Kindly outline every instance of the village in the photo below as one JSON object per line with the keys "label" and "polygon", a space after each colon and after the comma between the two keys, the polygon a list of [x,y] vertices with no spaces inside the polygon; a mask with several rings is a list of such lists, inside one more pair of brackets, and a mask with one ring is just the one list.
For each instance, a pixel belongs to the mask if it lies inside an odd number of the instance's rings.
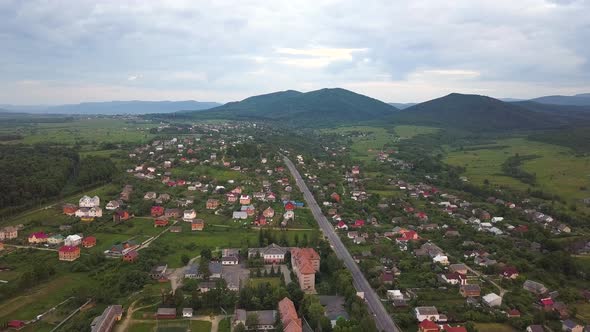
{"label": "village", "polygon": [[[541,210],[535,200],[502,196],[482,198],[455,190],[444,190],[435,184],[437,175],[409,176],[414,166],[391,151],[377,153],[372,161],[361,163],[348,159],[346,145],[324,140],[322,152],[295,151],[261,144],[254,134],[269,129],[260,124],[244,123],[200,124],[179,128],[164,124],[157,129],[163,133],[148,144],[137,146],[124,154],[120,177],[105,190],[79,195],[42,209],[46,220],[11,224],[0,229],[0,253],[4,258],[17,257],[22,250],[62,264],[58,267],[70,273],[86,273],[93,261],[126,275],[124,283],[133,283],[133,297],[126,301],[108,303],[90,324],[91,331],[122,331],[137,325],[168,321],[171,326],[185,326],[215,317],[210,323],[226,331],[263,330],[310,331],[321,325],[325,330],[342,331],[349,327],[375,328],[366,307],[363,293],[355,291],[341,262],[337,262],[282,158],[284,154],[294,161],[329,221],[401,330],[470,332],[491,323],[534,332],[558,328],[568,331],[582,331],[584,322],[576,318],[578,304],[590,301],[590,293],[583,282],[578,288],[563,284],[533,268],[530,260],[543,260],[546,239],[576,233],[565,223]],[[26,318],[3,317],[8,328],[27,329],[41,323],[33,316]],[[590,253],[590,241],[571,246],[577,256]],[[0,265],[6,273],[19,265],[8,261]],[[391,168],[385,179],[375,168],[386,166]],[[547,257],[546,264],[556,264]]]}

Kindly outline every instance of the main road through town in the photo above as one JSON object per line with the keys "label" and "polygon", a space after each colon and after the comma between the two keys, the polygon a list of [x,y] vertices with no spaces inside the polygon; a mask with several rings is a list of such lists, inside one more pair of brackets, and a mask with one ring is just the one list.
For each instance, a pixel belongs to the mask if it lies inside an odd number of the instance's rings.
{"label": "main road through town", "polygon": [[324,215],[312,194],[303,180],[300,174],[290,159],[284,156],[284,161],[296,181],[297,185],[303,194],[306,201],[321,229],[324,235],[329,241],[337,256],[341,259],[352,274],[354,285],[357,291],[364,292],[364,296],[370,310],[374,315],[376,324],[379,330],[389,332],[396,332],[401,331],[386,310],[380,299],[372,288],[346,248],[336,233],[333,227]]}

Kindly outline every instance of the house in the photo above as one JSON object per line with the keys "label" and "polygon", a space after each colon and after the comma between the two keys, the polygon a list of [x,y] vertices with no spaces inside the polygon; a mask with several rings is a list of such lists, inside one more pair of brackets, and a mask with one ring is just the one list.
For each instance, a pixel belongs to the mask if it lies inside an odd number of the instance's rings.
{"label": "house", "polygon": [[248,258],[255,258],[259,256],[263,259],[266,264],[279,264],[284,262],[287,249],[279,246],[274,243],[264,248],[252,248],[248,250]]}
{"label": "house", "polygon": [[221,279],[223,275],[222,272],[222,264],[221,262],[213,261],[211,262],[209,262],[208,266],[210,275],[209,278],[212,279]]}
{"label": "house", "polygon": [[194,231],[202,231],[204,228],[205,223],[203,219],[196,219],[198,220],[194,220],[191,224],[191,230]]}
{"label": "house", "polygon": [[67,246],[79,246],[82,242],[82,236],[75,234],[74,235],[70,235],[65,238],[64,244]]}
{"label": "house", "polygon": [[157,193],[155,192],[148,192],[144,195],[143,199],[146,200],[155,200],[157,197]]}
{"label": "house", "polygon": [[503,268],[500,274],[503,278],[510,279],[516,279],[519,275],[518,271],[515,267],[509,266]]}
{"label": "house", "polygon": [[224,265],[238,265],[239,263],[239,257],[236,255],[229,255],[227,256],[223,256],[221,259],[221,264]]}
{"label": "house", "polygon": [[417,320],[421,322],[425,320],[429,320],[435,322],[440,320],[440,315],[437,310],[436,307],[432,306],[424,306],[420,307],[416,307],[414,310],[415,316]]}
{"label": "house", "polygon": [[344,221],[340,220],[337,225],[336,228],[336,229],[343,230],[348,230],[348,227]]}
{"label": "house", "polygon": [[330,197],[334,202],[339,203],[341,199],[341,198],[339,194],[334,192],[335,193],[332,193]]}
{"label": "house", "polygon": [[520,318],[521,316],[521,314],[519,310],[515,309],[512,309],[507,312],[507,317],[510,318]]}
{"label": "house", "polygon": [[450,272],[452,273],[441,274],[441,279],[448,284],[457,285],[459,284],[462,285],[466,284],[467,279],[466,279],[465,275],[455,272]]}
{"label": "house", "polygon": [[71,216],[73,216],[78,209],[78,208],[76,205],[72,204],[64,204],[62,208],[63,214]]}
{"label": "house", "polygon": [[426,319],[422,321],[418,324],[419,332],[439,332],[440,330],[439,326],[434,322],[430,320]]}
{"label": "house", "polygon": [[548,289],[542,284],[531,280],[526,280],[523,285],[523,289],[524,289],[536,295],[541,295],[547,293]]}
{"label": "house", "polygon": [[234,211],[232,215],[232,218],[235,219],[241,219],[243,220],[248,218],[248,213],[245,211]]}
{"label": "house", "polygon": [[206,203],[206,209],[211,209],[209,210],[217,209],[219,206],[219,200],[215,199],[208,199]]}
{"label": "house", "polygon": [[349,316],[345,309],[345,298],[342,296],[326,295],[318,296],[320,304],[324,307],[324,314],[330,321],[333,328],[336,324],[337,320],[341,318],[345,320],[349,320]]}
{"label": "house", "polygon": [[152,217],[159,217],[163,215],[165,211],[164,207],[160,206],[152,206],[151,208],[151,212],[150,212]]}
{"label": "house", "polygon": [[35,232],[37,233],[32,233],[28,238],[28,243],[35,244],[46,243],[48,238],[48,235],[43,232]]}
{"label": "house", "polygon": [[215,281],[201,281],[198,286],[199,287],[199,291],[202,293],[208,292],[209,290],[214,289],[218,286],[217,285]]}
{"label": "house", "polygon": [[228,193],[227,195],[226,193],[227,202],[230,203],[235,203],[238,199],[238,195],[234,193]]}
{"label": "house", "polygon": [[288,332],[302,332],[302,322],[301,318],[299,318],[293,302],[289,298],[285,297],[278,303],[279,314],[281,322],[283,326],[283,331]]}
{"label": "house", "polygon": [[132,216],[129,211],[125,210],[121,210],[119,211],[115,211],[113,214],[113,221],[117,223],[123,221],[129,220]]}
{"label": "house", "polygon": [[267,221],[266,217],[262,215],[258,215],[255,219],[254,224],[257,226],[263,226],[267,225]]}
{"label": "house", "polygon": [[567,319],[567,320],[562,321],[562,331],[569,332],[582,332],[584,331],[584,327],[581,325],[571,320]]}
{"label": "house", "polygon": [[472,285],[466,284],[468,285],[462,285],[460,288],[460,294],[464,297],[479,297],[481,292],[480,286],[479,285],[471,284]]}
{"label": "house", "polygon": [[100,198],[97,196],[91,197],[84,195],[79,201],[79,207],[82,208],[88,208],[99,207],[100,205]]}
{"label": "house", "polygon": [[167,219],[163,218],[159,218],[154,220],[154,227],[164,227],[168,225],[169,223]]}
{"label": "house", "polygon": [[134,262],[138,257],[138,252],[134,250],[131,250],[129,251],[123,255],[123,261],[128,262]]}
{"label": "house", "polygon": [[446,255],[438,254],[432,258],[432,260],[434,263],[438,263],[442,265],[448,265],[449,263],[448,258]]}
{"label": "house", "polygon": [[241,206],[240,210],[246,212],[248,216],[253,216],[255,214],[256,210],[254,206],[252,205],[243,205],[245,206]]}
{"label": "house", "polygon": [[381,275],[381,280],[383,284],[388,285],[392,285],[394,281],[394,274],[390,271],[383,271]]}
{"label": "house", "polygon": [[355,220],[355,223],[351,226],[354,228],[360,228],[365,226],[365,222],[366,221],[358,219],[360,220]]}
{"label": "house", "polygon": [[165,265],[160,265],[154,266],[150,272],[150,276],[152,279],[156,279],[156,280],[164,278],[166,274],[167,268],[167,264],[163,264]]}
{"label": "house", "polygon": [[[233,325],[235,326],[241,323],[246,327],[246,330],[261,331],[275,330],[276,310],[267,310],[251,311],[247,311],[243,309],[236,309],[233,319]],[[246,325],[247,317],[249,315],[256,315],[258,318],[257,324],[252,326]],[[284,331],[288,331],[285,328]]]}
{"label": "house", "polygon": [[414,231],[412,230],[404,230],[399,232],[403,235],[395,240],[398,243],[406,243],[409,241],[416,241],[420,240],[420,238],[418,234]]}
{"label": "house", "polygon": [[284,206],[285,210],[287,211],[291,211],[295,210],[296,206],[293,202],[289,201],[287,201]]}
{"label": "house", "polygon": [[14,239],[18,237],[18,230],[16,227],[12,226],[8,226],[0,230],[0,240],[7,240]]}
{"label": "house", "polygon": [[121,305],[110,305],[105,309],[101,315],[93,319],[90,326],[91,328],[91,332],[108,332],[112,331],[116,322],[122,319],[123,309]]}
{"label": "house", "polygon": [[59,248],[59,260],[62,261],[73,261],[79,258],[80,256],[80,248],[76,246],[72,246],[66,245]]}
{"label": "house", "polygon": [[194,264],[192,264],[186,267],[184,274],[184,278],[191,279],[198,279],[199,275],[198,270],[198,266]]}
{"label": "house", "polygon": [[82,246],[85,248],[90,248],[95,246],[97,242],[96,237],[92,236],[88,236],[88,237],[83,238],[82,242]]}
{"label": "house", "polygon": [[307,293],[315,293],[315,273],[319,271],[320,265],[320,258],[318,253],[312,248],[291,248],[291,264],[296,275],[299,281],[300,288]]}
{"label": "house", "polygon": [[489,307],[497,307],[501,306],[502,302],[502,297],[494,293],[492,293],[485,295],[482,299],[483,303]]}
{"label": "house", "polygon": [[183,214],[183,213],[180,209],[176,208],[168,208],[170,209],[165,209],[165,211],[164,215],[166,218],[175,219],[180,218]]}
{"label": "house", "polygon": [[180,226],[171,226],[170,228],[170,232],[173,233],[178,233],[182,232],[182,227]]}
{"label": "house", "polygon": [[288,211],[286,211],[283,215],[283,219],[288,221],[289,220],[294,220],[295,215],[294,211],[290,210]]}
{"label": "house", "polygon": [[188,210],[184,210],[183,215],[183,220],[187,222],[192,222],[197,216],[197,214],[195,210],[194,209],[190,209]]}
{"label": "house", "polygon": [[26,326],[26,324],[24,321],[18,320],[13,320],[8,322],[6,327],[9,328],[18,330]]}
{"label": "house", "polygon": [[112,200],[108,202],[105,208],[107,210],[111,210],[109,211],[115,210],[119,208],[121,204],[116,200]]}
{"label": "house", "polygon": [[157,312],[156,313],[156,317],[158,320],[163,319],[176,319],[176,308],[158,308]]}
{"label": "house", "polygon": [[49,244],[55,245],[60,244],[63,242],[64,242],[64,237],[60,234],[56,234],[48,237],[47,242]]}
{"label": "house", "polygon": [[193,308],[183,308],[182,313],[182,317],[185,318],[192,318],[193,316]]}
{"label": "house", "polygon": [[267,218],[273,218],[275,214],[274,208],[273,210],[272,207],[267,207],[263,212],[263,216]]}
{"label": "house", "polygon": [[242,205],[247,205],[251,204],[251,197],[248,195],[241,195],[240,198],[239,203]]}
{"label": "house", "polygon": [[99,218],[102,217],[102,209],[99,207],[85,208],[87,207],[81,207],[75,212],[75,216],[80,218],[83,220],[91,220],[95,218]]}

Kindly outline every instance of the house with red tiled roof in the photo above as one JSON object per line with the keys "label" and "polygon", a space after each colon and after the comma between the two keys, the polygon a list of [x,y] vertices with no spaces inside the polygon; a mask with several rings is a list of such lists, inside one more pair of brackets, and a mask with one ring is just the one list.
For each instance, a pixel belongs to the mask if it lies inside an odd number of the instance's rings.
{"label": "house with red tiled roof", "polygon": [[87,236],[89,237],[85,237],[82,241],[82,246],[86,248],[90,248],[95,246],[97,241],[96,237],[92,236]]}
{"label": "house with red tiled roof", "polygon": [[447,324],[445,325],[443,325],[443,331],[448,332],[467,332],[467,330],[465,327],[461,326],[459,326],[453,327]]}
{"label": "house with red tiled roof", "polygon": [[134,262],[138,257],[138,252],[134,250],[131,250],[129,251],[123,255],[123,261],[128,262]]}
{"label": "house with red tiled roof", "polygon": [[80,248],[76,246],[62,246],[59,250],[59,260],[62,261],[73,261],[79,258],[80,256]]}
{"label": "house with red tiled roof", "polygon": [[164,207],[160,206],[154,206],[152,207],[151,208],[151,216],[154,217],[158,217],[163,215],[165,211]]}
{"label": "house with red tiled roof", "polygon": [[47,242],[48,238],[48,236],[46,233],[42,232],[36,232],[29,235],[28,240],[29,243],[34,244],[44,243]]}
{"label": "house with red tiled roof", "polygon": [[298,316],[293,303],[289,298],[286,297],[280,301],[278,305],[280,318],[282,323],[284,332],[302,332],[302,321]]}
{"label": "house with red tiled roof", "polygon": [[419,328],[419,332],[439,332],[440,330],[439,326],[437,324],[430,320],[426,320],[425,318],[418,326]]}
{"label": "house with red tiled roof", "polygon": [[299,281],[300,288],[307,293],[315,293],[315,273],[320,269],[320,258],[318,253],[312,248],[293,248],[291,251],[291,263],[294,271]]}

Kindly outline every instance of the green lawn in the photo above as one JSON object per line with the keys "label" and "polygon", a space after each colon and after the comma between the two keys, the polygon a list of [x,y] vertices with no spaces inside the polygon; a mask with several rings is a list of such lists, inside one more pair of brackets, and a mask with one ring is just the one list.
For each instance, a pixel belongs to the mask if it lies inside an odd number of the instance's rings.
{"label": "green lawn", "polygon": [[151,322],[139,322],[135,323],[132,323],[129,328],[127,332],[148,332],[155,331],[156,326],[156,322],[151,323]]}
{"label": "green lawn", "polygon": [[230,332],[231,330],[231,322],[230,318],[227,318],[220,321],[218,328],[218,332]]}
{"label": "green lawn", "polygon": [[577,311],[577,318],[583,321],[590,321],[590,303],[580,303],[582,304],[578,304],[574,305]]}
{"label": "green lawn", "polygon": [[526,171],[537,175],[537,188],[549,192],[555,193],[571,203],[590,196],[590,192],[580,190],[581,187],[590,187],[590,157],[576,157],[570,149],[559,146],[532,141],[522,138],[500,139],[493,145],[476,150],[449,152],[445,159],[448,164],[465,167],[466,171],[465,175],[471,182],[482,185],[487,178],[492,184],[510,187],[520,190],[526,190],[529,186],[516,179],[502,175],[501,165],[509,157],[517,153],[521,155],[538,155],[542,157],[524,162],[522,168]]}
{"label": "green lawn", "polygon": [[249,283],[250,282],[252,286],[256,286],[260,284],[266,283],[270,283],[273,286],[278,286],[280,283],[280,278],[278,277],[262,277],[260,278],[253,278],[249,279]]}
{"label": "green lawn", "polygon": [[476,323],[474,324],[478,332],[515,332],[517,331],[510,326],[505,324],[495,323]]}

